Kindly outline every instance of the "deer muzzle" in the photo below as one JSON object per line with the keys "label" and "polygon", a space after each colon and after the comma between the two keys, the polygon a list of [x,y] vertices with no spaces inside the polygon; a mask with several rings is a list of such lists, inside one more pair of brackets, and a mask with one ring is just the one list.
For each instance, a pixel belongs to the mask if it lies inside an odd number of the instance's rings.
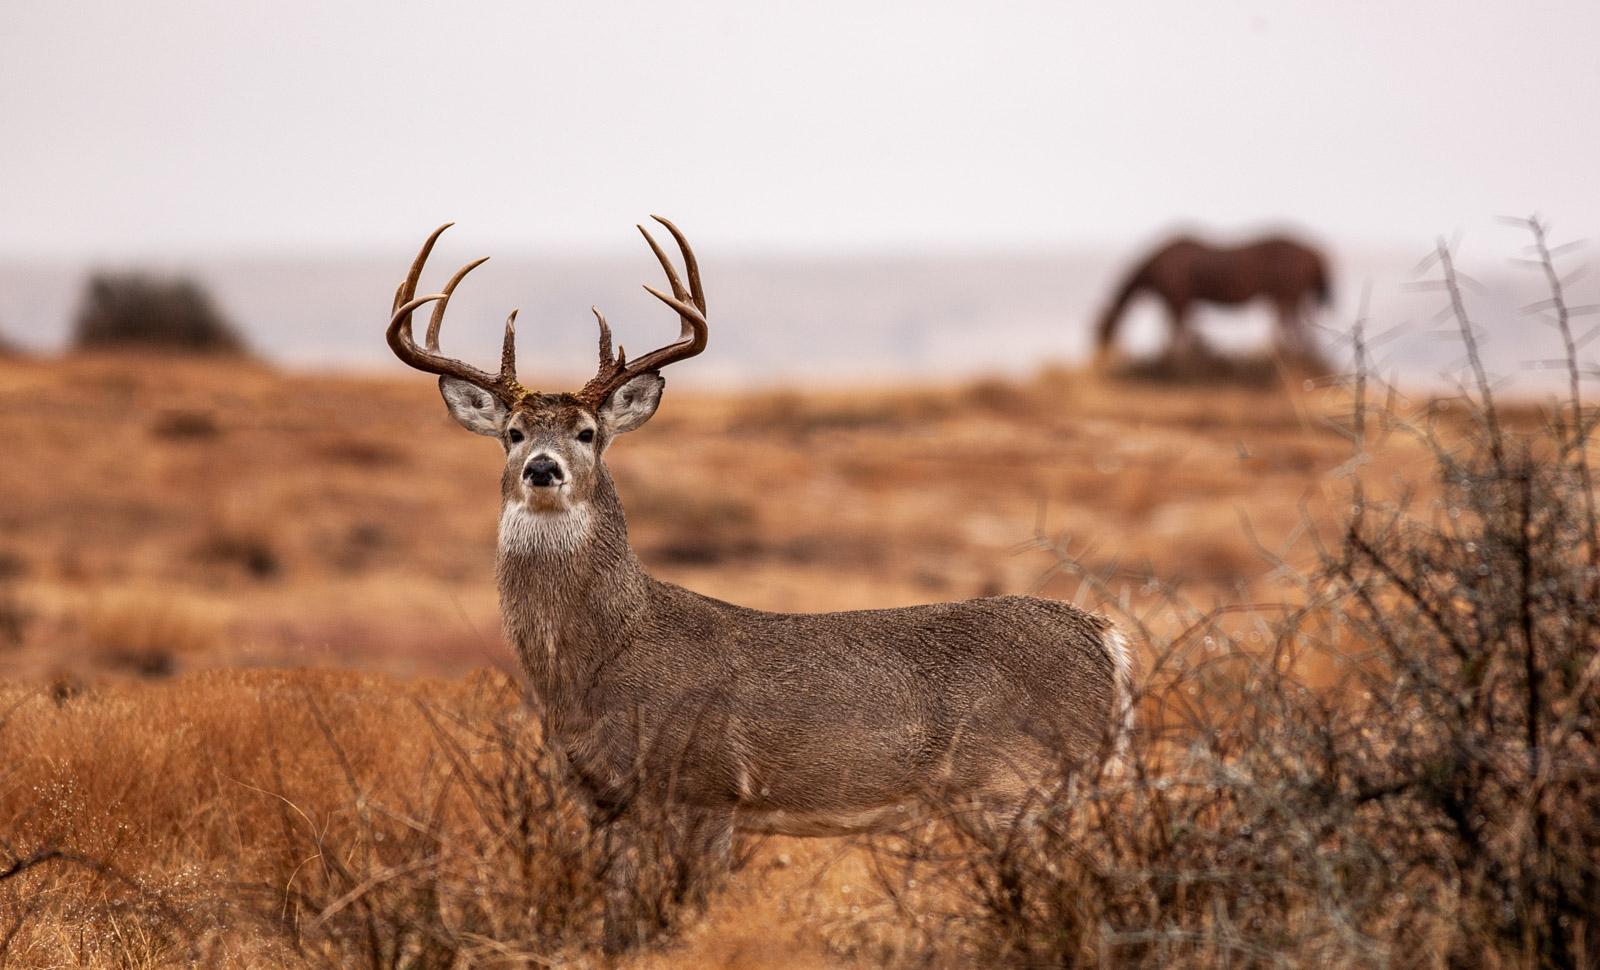
{"label": "deer muzzle", "polygon": [[530,487],[537,488],[558,487],[565,482],[566,476],[560,463],[547,455],[541,454],[531,458],[523,468],[522,479]]}

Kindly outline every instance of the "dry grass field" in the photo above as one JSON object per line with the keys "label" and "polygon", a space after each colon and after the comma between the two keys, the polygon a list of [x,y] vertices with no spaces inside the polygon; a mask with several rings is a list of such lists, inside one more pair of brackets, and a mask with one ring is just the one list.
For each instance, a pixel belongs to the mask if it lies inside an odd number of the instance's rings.
{"label": "dry grass field", "polygon": [[[176,672],[220,666],[323,665],[400,673],[454,674],[510,659],[499,643],[492,577],[500,454],[494,444],[458,431],[426,378],[340,379],[176,360],[85,359],[0,365],[1,559],[9,593],[26,603],[27,634],[3,655],[12,675],[95,679],[121,672]],[[931,389],[703,396],[672,391],[648,432],[630,436],[608,454],[639,554],[657,575],[719,597],[771,610],[814,611],[897,605],[1034,589],[1050,559],[1016,552],[1033,535],[1042,509],[1047,530],[1070,533],[1095,563],[1180,584],[1198,602],[1264,595],[1265,562],[1239,528],[1245,518],[1268,546],[1290,538],[1309,509],[1341,491],[1327,474],[1349,458],[1349,443],[1322,423],[1329,397],[1294,384],[1255,390],[1110,382],[1079,373],[1049,372],[1024,385],[993,381]],[[1072,597],[1074,583],[1048,583],[1050,595]]]}
{"label": "dry grass field", "polygon": [[[563,795],[544,790],[537,825],[518,815],[547,779],[521,716],[511,659],[499,636],[492,575],[500,450],[451,424],[429,380],[300,375],[178,359],[86,358],[0,362],[0,849],[17,873],[0,884],[0,938],[8,965],[497,965],[595,964],[593,884],[576,877],[593,848]],[[659,416],[608,454],[639,555],[658,576],[746,605],[795,612],[886,606],[1024,591],[1117,606],[1171,638],[1210,606],[1274,608],[1305,596],[1274,564],[1312,562],[1311,530],[1337,533],[1350,507],[1350,440],[1336,428],[1350,397],[1288,375],[1259,387],[1170,385],[1047,369],[1031,380],[923,388],[711,394],[668,391]],[[771,839],[745,848],[748,858],[703,916],[685,921],[671,941],[630,961],[638,966],[848,966],[932,959],[894,920],[901,902],[873,872],[880,858],[851,842]],[[1395,434],[1361,468],[1370,498],[1414,488],[1424,508],[1438,491],[1427,447]],[[400,939],[387,929],[404,906],[455,927],[451,953],[434,952],[425,931]],[[1089,582],[1034,541],[1042,533],[1095,575]],[[1240,625],[1240,644],[1262,639]],[[1532,425],[1532,408],[1508,416]]]}

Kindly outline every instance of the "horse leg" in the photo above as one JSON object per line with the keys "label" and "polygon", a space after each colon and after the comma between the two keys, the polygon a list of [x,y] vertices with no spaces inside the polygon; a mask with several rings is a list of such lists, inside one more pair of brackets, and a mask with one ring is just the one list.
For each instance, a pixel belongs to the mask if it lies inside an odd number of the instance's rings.
{"label": "horse leg", "polygon": [[1115,358],[1116,334],[1122,318],[1123,308],[1118,304],[1107,310],[1096,324],[1095,343],[1092,365],[1096,367],[1104,367]]}
{"label": "horse leg", "polygon": [[1116,332],[1120,317],[1118,313],[1108,312],[1102,316],[1096,327],[1095,344],[1095,360],[1106,360],[1111,356],[1115,340]]}
{"label": "horse leg", "polygon": [[1169,352],[1177,355],[1190,356],[1204,355],[1209,349],[1191,326],[1190,306],[1186,303],[1168,303],[1170,331]]}
{"label": "horse leg", "polygon": [[1316,362],[1320,360],[1320,354],[1311,335],[1307,318],[1302,309],[1302,301],[1296,299],[1280,298],[1275,301],[1277,313],[1277,344],[1280,355],[1293,361]]}

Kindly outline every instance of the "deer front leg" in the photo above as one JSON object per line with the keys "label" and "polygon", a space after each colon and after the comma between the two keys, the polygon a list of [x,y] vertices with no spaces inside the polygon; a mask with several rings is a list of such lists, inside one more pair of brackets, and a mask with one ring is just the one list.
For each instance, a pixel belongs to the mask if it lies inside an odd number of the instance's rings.
{"label": "deer front leg", "polygon": [[730,867],[734,829],[732,809],[686,809],[683,843],[675,851],[674,902],[687,904],[698,910],[706,905],[712,889]]}
{"label": "deer front leg", "polygon": [[604,914],[603,931],[603,951],[609,955],[617,955],[635,949],[645,941],[648,931],[645,925],[645,913],[637,893],[641,848],[641,835],[637,821],[626,815],[608,821],[603,830],[603,848],[607,860],[603,889]]}
{"label": "deer front leg", "polygon": [[[626,812],[604,824],[603,835],[607,863],[604,887],[604,952],[617,955],[643,946],[657,930],[669,929],[676,924],[678,907],[687,907],[691,914],[704,908],[711,891],[729,867],[734,826],[731,809],[668,809],[668,816],[643,820],[634,811]],[[643,865],[670,867],[653,874],[640,871]],[[663,890],[670,895],[655,898],[654,893]],[[671,880],[663,885],[659,880],[663,875]]]}

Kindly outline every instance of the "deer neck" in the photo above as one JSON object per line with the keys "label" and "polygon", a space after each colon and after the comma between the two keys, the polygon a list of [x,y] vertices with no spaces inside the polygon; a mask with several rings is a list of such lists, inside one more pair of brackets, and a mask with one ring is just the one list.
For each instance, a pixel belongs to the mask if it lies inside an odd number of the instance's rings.
{"label": "deer neck", "polygon": [[603,475],[590,500],[559,513],[532,512],[512,498],[503,503],[499,531],[497,577],[505,632],[542,702],[553,708],[564,708],[578,702],[577,690],[590,680],[590,674],[629,642],[628,630],[646,599],[649,580],[629,546],[624,514],[608,476]]}

